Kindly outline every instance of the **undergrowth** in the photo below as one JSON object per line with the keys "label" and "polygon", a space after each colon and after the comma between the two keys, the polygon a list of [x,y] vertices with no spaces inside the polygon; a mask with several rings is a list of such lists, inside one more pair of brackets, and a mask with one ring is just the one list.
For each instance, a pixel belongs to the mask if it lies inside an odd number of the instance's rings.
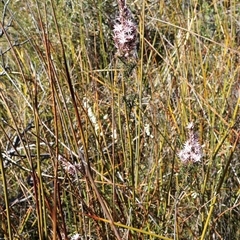
{"label": "undergrowth", "polygon": [[[240,69],[239,65],[240,47],[240,4],[236,1],[128,1],[127,5],[137,28],[135,53],[131,55],[121,52],[122,45],[115,43],[120,39],[113,34],[122,1],[105,0],[16,1],[1,1],[0,50],[0,140],[1,148],[0,171],[0,239],[13,239],[239,239],[240,205],[239,139]],[[200,155],[197,161],[181,161],[182,151],[189,145],[188,134],[189,124],[193,124]]]}

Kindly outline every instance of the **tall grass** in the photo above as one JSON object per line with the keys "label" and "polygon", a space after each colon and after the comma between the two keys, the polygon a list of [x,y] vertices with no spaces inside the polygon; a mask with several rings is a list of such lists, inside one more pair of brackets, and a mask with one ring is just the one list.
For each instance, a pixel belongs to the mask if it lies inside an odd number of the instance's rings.
{"label": "tall grass", "polygon": [[[240,6],[238,1],[168,1],[127,1],[138,26],[138,53],[134,56],[122,56],[114,46],[113,35],[114,24],[119,10],[118,1],[75,1],[29,1],[4,1],[0,3],[1,14],[0,37],[1,48],[0,73],[0,111],[1,119],[0,130],[1,148],[0,181],[0,238],[7,239],[240,239],[239,216],[240,177],[238,157],[239,153],[239,106],[240,102],[239,79],[240,74],[239,59],[240,52],[239,43]],[[188,125],[191,121],[194,125],[203,154],[199,163],[181,161],[179,154],[188,138]]]}

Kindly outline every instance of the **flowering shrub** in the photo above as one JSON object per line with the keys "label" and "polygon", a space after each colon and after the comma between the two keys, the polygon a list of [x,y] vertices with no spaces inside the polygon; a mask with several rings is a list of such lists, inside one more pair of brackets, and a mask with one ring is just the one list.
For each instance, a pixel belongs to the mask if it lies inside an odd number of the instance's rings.
{"label": "flowering shrub", "polygon": [[116,20],[113,31],[114,35],[113,38],[119,55],[127,58],[136,55],[136,48],[138,40],[137,39],[137,26],[133,19],[132,13],[131,12],[127,6],[125,0],[120,0],[119,3],[119,10],[120,8],[119,16]]}
{"label": "flowering shrub", "polygon": [[187,163],[191,162],[195,163],[196,162],[200,162],[202,157],[202,148],[198,140],[198,136],[197,135],[194,131],[194,125],[191,121],[191,123],[189,123],[187,127],[189,136],[188,140],[185,142],[184,147],[179,153],[178,155],[180,159],[183,163]]}

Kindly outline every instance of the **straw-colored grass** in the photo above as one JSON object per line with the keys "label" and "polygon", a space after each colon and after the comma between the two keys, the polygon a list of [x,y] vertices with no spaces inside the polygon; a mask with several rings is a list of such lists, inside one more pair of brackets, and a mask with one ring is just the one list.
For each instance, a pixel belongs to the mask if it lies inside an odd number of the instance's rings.
{"label": "straw-colored grass", "polygon": [[[0,140],[1,146],[0,183],[0,238],[11,239],[239,239],[240,206],[239,133],[240,75],[239,58],[240,4],[236,1],[137,1],[127,2],[138,25],[138,57],[129,59],[116,54],[113,38],[113,25],[118,13],[118,1],[75,1],[33,1],[1,1],[0,6],[1,11],[0,38]],[[194,125],[203,153],[200,163],[183,163],[178,155],[188,137],[186,127],[191,121]]]}

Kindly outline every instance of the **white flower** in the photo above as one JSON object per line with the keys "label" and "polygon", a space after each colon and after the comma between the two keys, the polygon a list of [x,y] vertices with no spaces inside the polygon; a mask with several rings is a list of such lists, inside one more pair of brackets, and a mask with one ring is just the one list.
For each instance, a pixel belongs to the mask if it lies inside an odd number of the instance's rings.
{"label": "white flower", "polygon": [[114,26],[114,31],[113,29],[114,33],[117,33],[123,31],[123,25],[118,23],[117,22]]}
{"label": "white flower", "polygon": [[77,233],[75,234],[71,237],[71,240],[80,240],[81,239],[81,235]]}
{"label": "white flower", "polygon": [[185,163],[194,162],[192,163],[201,162],[202,154],[202,148],[199,142],[196,134],[194,131],[194,127],[193,123],[189,123],[187,127],[189,133],[189,137],[187,141],[185,143],[183,148],[178,154],[179,157],[182,162]]}
{"label": "white flower", "polygon": [[186,128],[189,129],[193,129],[194,127],[194,126],[193,122],[190,122],[187,126]]}
{"label": "white flower", "polygon": [[119,32],[118,36],[117,34],[116,37],[120,44],[122,44],[122,45],[126,43],[127,41],[126,35],[125,32],[121,31],[123,32]]}
{"label": "white flower", "polygon": [[136,28],[136,24],[130,19],[127,19],[126,23],[126,27],[127,26],[130,28]]}

